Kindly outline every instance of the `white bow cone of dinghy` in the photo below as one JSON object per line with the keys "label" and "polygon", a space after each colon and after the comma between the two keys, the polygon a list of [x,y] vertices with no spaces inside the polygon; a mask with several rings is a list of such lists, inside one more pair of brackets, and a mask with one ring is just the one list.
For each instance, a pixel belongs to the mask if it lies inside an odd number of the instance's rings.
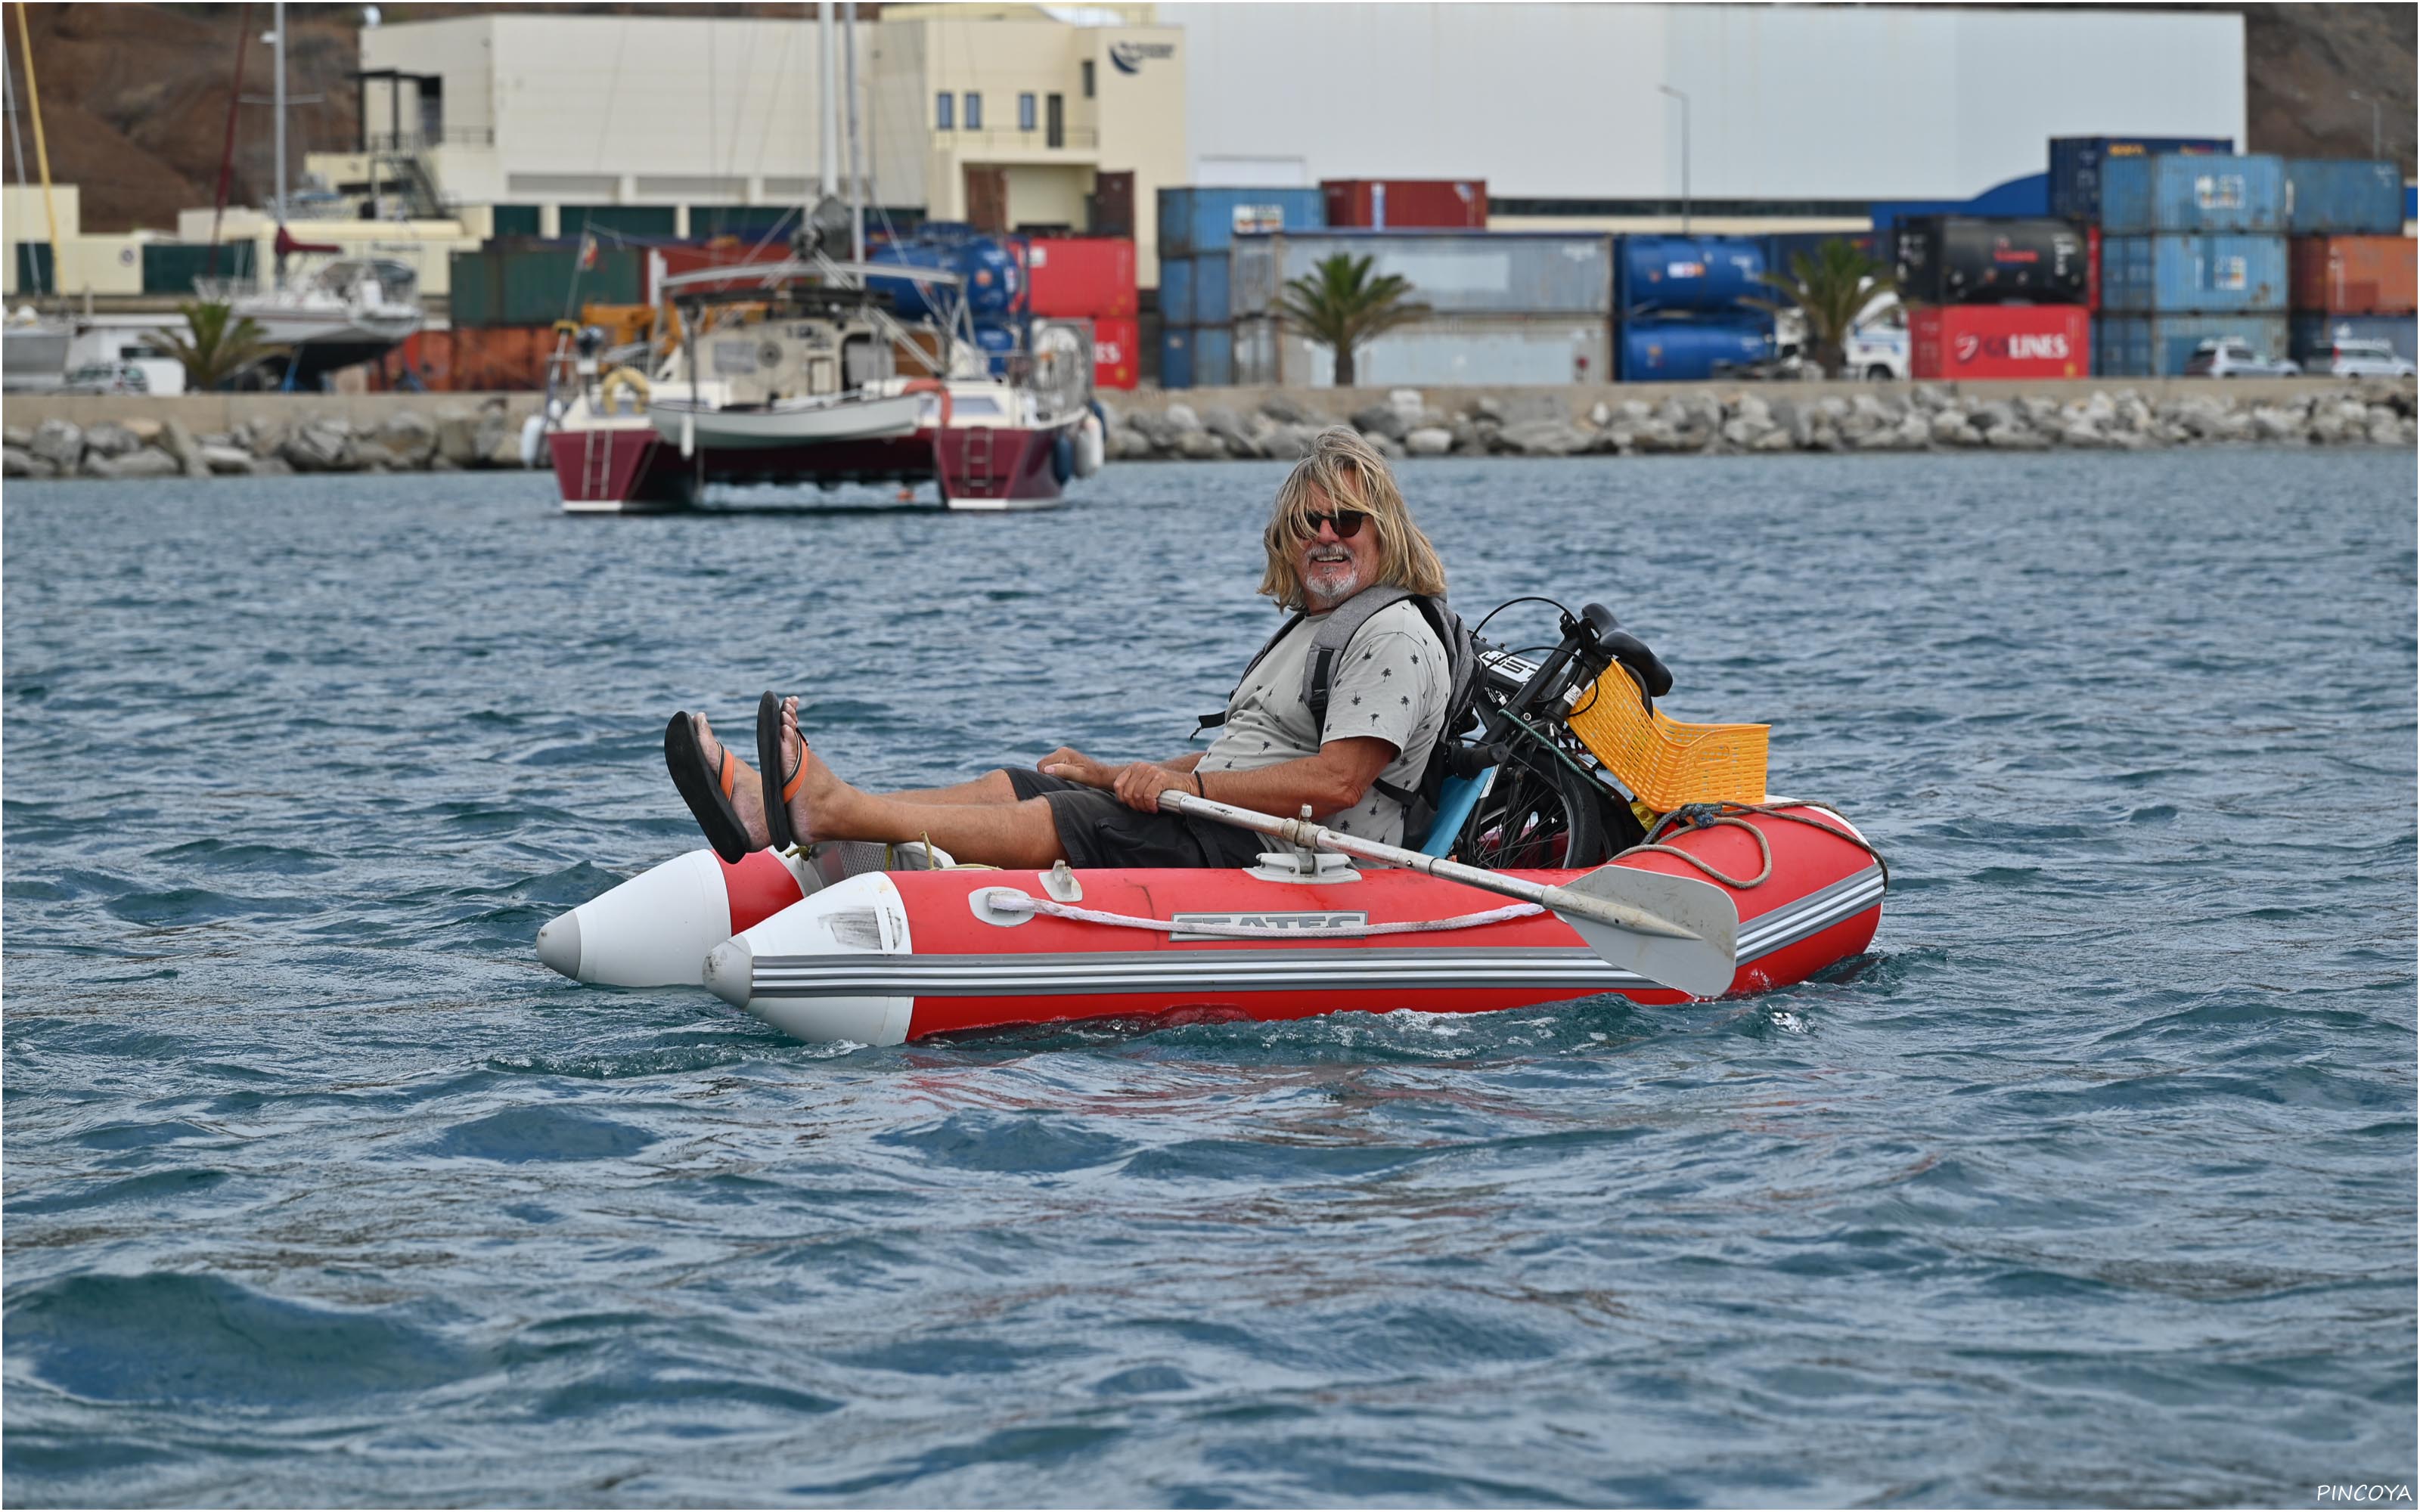
{"label": "white bow cone of dinghy", "polygon": [[812,1042],[848,1041],[870,1045],[896,1044],[907,1039],[915,1001],[912,996],[845,994],[846,958],[909,954],[911,948],[908,910],[896,886],[886,873],[861,874],[829,887],[712,949],[698,972],[704,985],[721,998],[796,1038]]}
{"label": "white bow cone of dinghy", "polygon": [[699,985],[703,956],[716,944],[733,935],[734,927],[761,919],[811,889],[802,877],[802,863],[759,851],[737,867],[725,867],[711,850],[700,849],[678,856],[620,884],[540,928],[535,949],[541,963],[581,982],[632,987]]}

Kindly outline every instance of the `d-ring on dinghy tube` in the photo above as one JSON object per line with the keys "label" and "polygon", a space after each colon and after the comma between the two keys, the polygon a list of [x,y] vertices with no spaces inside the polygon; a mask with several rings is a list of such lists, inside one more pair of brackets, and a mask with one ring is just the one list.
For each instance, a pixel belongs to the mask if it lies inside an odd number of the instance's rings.
{"label": "d-ring on dinghy tube", "polygon": [[[1776,799],[1714,825],[1681,829],[1599,870],[1637,873],[1585,887],[1586,871],[1490,872],[1550,901],[1508,903],[1409,867],[1357,868],[1342,855],[1280,850],[1250,870],[879,870],[829,882],[814,866],[760,852],[731,868],[700,851],[631,879],[546,927],[540,952],[562,970],[566,933],[578,942],[567,975],[602,985],[699,984],[800,1040],[881,1043],[994,1026],[1180,1011],[1280,1020],[1344,1011],[1491,1011],[1612,994],[1648,1004],[1790,985],[1867,949],[1879,924],[1885,872],[1855,829],[1830,809]],[[1665,964],[1614,964],[1557,911],[1585,907],[1555,893],[1694,882],[1722,893],[1738,918],[1728,981],[1676,990],[1647,975]]]}

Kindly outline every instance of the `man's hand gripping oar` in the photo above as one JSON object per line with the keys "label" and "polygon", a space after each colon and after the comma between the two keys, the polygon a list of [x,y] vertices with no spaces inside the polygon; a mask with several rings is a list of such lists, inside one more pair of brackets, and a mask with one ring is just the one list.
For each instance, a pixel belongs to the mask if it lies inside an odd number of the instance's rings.
{"label": "man's hand gripping oar", "polygon": [[1600,957],[1618,968],[1699,997],[1717,997],[1730,990],[1734,978],[1738,912],[1729,893],[1714,884],[1610,864],[1561,885],[1545,885],[1332,831],[1305,819],[1283,819],[1171,789],[1157,796],[1160,810],[1271,836],[1294,844],[1397,866],[1548,908],[1575,930]]}

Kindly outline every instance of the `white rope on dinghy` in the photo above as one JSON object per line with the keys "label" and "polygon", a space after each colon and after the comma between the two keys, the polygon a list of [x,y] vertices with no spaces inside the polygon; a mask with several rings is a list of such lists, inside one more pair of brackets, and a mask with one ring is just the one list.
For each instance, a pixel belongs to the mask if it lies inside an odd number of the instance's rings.
{"label": "white rope on dinghy", "polygon": [[1350,939],[1387,935],[1443,932],[1479,927],[1547,912],[1540,904],[1524,903],[1438,919],[1353,925],[1327,925],[1305,927],[1187,922],[1144,918],[1079,907],[1005,887],[995,887],[985,893],[985,905],[1002,914],[1038,914],[1070,920],[1163,933],[1240,939]]}

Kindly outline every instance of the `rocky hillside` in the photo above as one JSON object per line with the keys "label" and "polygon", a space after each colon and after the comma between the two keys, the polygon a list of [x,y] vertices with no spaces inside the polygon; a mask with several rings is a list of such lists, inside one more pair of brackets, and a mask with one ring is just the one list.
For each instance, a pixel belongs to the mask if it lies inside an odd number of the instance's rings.
{"label": "rocky hillside", "polygon": [[[249,31],[244,93],[269,94],[269,51],[256,40],[271,22],[269,5],[44,4],[27,8],[54,178],[82,185],[85,226],[95,231],[173,226],[178,210],[212,202],[240,36]],[[2251,147],[2299,155],[2367,155],[2371,145],[2371,99],[2379,101],[2383,151],[2413,174],[2416,8],[2398,4],[2219,5],[2246,16]],[[287,8],[292,26],[289,88],[297,101],[290,119],[290,151],[341,149],[355,138],[359,5],[293,5]],[[268,104],[240,106],[233,203],[260,203],[272,173],[272,124]],[[429,14],[537,7],[386,5],[380,8],[390,23]],[[706,12],[796,15],[799,5],[707,5]],[[654,12],[674,8],[625,3],[547,8],[580,11]],[[24,100],[14,28],[8,48],[21,111]]]}

